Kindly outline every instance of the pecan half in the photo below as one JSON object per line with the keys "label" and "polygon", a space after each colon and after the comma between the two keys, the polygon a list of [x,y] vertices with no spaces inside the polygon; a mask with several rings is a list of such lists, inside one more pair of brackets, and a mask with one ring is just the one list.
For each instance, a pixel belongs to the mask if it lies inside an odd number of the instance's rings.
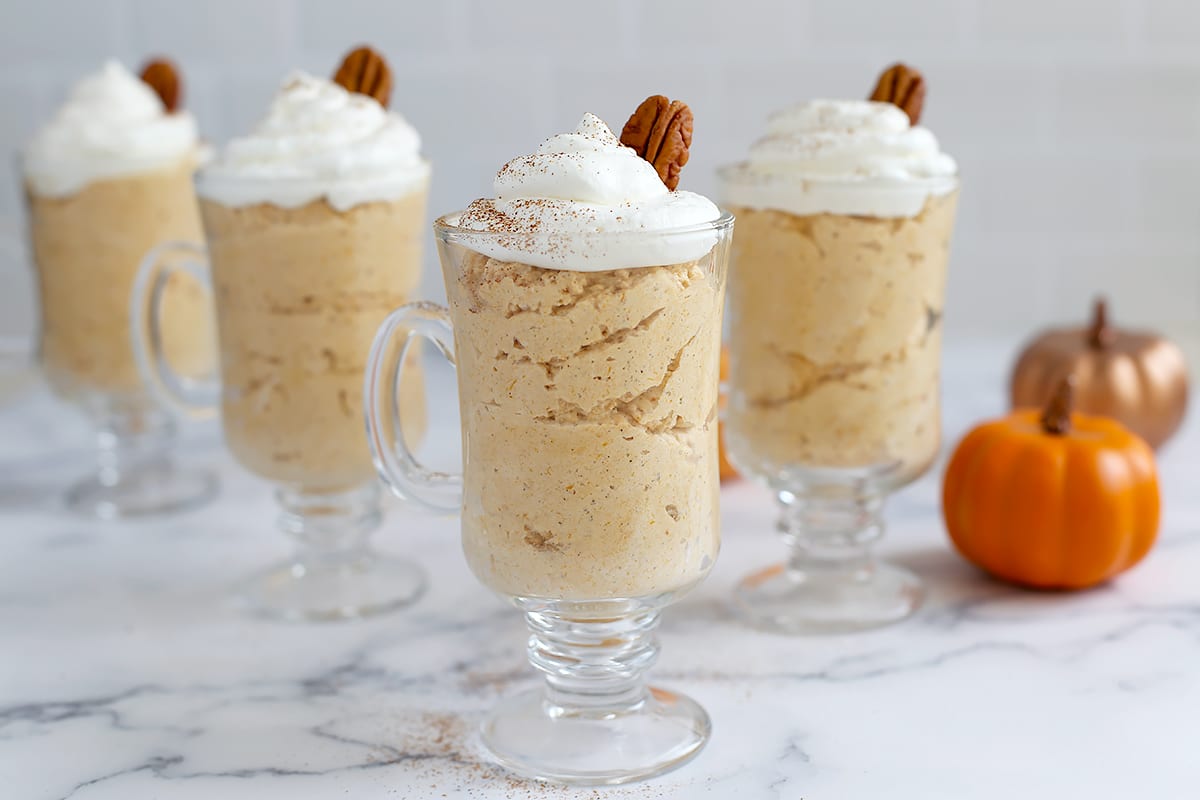
{"label": "pecan half", "polygon": [[632,148],[652,165],[669,190],[673,191],[677,188],[682,167],[688,162],[690,145],[693,137],[694,117],[690,108],[682,101],[671,101],[663,95],[653,95],[640,104],[623,128],[620,138],[622,143]]}
{"label": "pecan half", "polygon": [[920,72],[902,63],[897,63],[886,69],[881,75],[874,90],[869,99],[873,101],[889,102],[901,108],[908,116],[912,125],[917,125],[922,111],[926,90],[925,81]]}
{"label": "pecan half", "polygon": [[392,73],[385,60],[378,52],[367,46],[360,46],[346,55],[335,73],[333,80],[347,90],[372,97],[386,108],[389,102],[392,89]]}
{"label": "pecan half", "polygon": [[180,107],[182,98],[182,82],[177,69],[172,62],[165,59],[152,59],[143,66],[140,75],[141,80],[152,88],[159,97],[168,113],[174,112]]}

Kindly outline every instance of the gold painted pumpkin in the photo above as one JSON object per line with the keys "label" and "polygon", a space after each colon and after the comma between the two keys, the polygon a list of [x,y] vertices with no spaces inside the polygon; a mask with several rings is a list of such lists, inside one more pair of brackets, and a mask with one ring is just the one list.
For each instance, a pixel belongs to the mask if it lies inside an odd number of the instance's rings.
{"label": "gold painted pumpkin", "polygon": [[1187,405],[1188,384],[1186,364],[1182,352],[1172,342],[1150,333],[1123,331],[1109,324],[1105,300],[1098,299],[1091,324],[1085,327],[1050,330],[1035,338],[1020,355],[1011,378],[1011,402],[1013,408],[1041,407],[1048,401],[1059,381],[1066,375],[1073,376],[1075,387],[1075,406],[1079,412],[1116,419],[1156,448],[1168,439],[1182,423]]}

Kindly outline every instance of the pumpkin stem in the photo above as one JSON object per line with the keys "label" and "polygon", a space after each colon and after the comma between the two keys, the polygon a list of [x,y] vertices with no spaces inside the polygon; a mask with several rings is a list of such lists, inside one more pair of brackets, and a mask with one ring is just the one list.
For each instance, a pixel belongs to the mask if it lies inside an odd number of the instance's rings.
{"label": "pumpkin stem", "polygon": [[1071,376],[1067,376],[1059,382],[1049,402],[1046,406],[1041,417],[1041,424],[1044,432],[1051,435],[1065,435],[1071,431],[1071,413],[1073,402],[1073,389],[1074,381]]}
{"label": "pumpkin stem", "polygon": [[1087,334],[1088,343],[1092,347],[1098,349],[1103,348],[1111,344],[1113,337],[1113,332],[1108,322],[1107,304],[1104,297],[1098,297],[1095,301],[1092,321]]}

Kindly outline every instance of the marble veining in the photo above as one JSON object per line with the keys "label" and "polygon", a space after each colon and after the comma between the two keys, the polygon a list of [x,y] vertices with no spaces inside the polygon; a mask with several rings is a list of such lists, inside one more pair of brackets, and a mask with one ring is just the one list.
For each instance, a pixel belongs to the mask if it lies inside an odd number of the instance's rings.
{"label": "marble veining", "polygon": [[[110,524],[73,519],[55,505],[62,486],[86,468],[86,428],[35,383],[11,394],[0,414],[0,796],[17,800],[403,798],[1031,798],[1200,798],[1200,445],[1197,416],[1160,456],[1165,511],[1160,542],[1146,562],[1110,585],[1080,594],[1027,593],[989,580],[951,553],[937,511],[941,467],[890,502],[884,552],[925,576],[931,595],[920,615],[897,628],[850,636],[790,639],[749,630],[734,619],[725,600],[739,576],[782,556],[771,497],[757,487],[738,483],[723,492],[724,544],[713,577],[665,616],[656,682],[686,690],[705,705],[714,719],[714,739],[696,762],[646,784],[607,790],[576,790],[525,782],[488,764],[474,733],[482,713],[502,694],[531,683],[520,616],[477,584],[462,563],[455,519],[424,516],[394,505],[378,538],[381,549],[418,557],[433,579],[429,593],[410,610],[360,624],[279,625],[246,617],[230,600],[232,582],[282,556],[287,540],[273,528],[270,488],[246,475],[221,451],[214,427],[188,431],[186,459],[218,466],[223,483],[220,501],[201,511],[153,521]],[[977,342],[949,348],[945,365],[946,441],[952,444],[973,420],[1001,412],[1008,348]],[[452,453],[453,420],[437,425],[430,438]],[[450,392],[444,373],[434,390]]]}

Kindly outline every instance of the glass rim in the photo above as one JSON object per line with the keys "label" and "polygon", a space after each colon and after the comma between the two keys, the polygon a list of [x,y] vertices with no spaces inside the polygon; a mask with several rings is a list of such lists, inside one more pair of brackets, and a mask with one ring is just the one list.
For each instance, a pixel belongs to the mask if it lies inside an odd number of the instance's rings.
{"label": "glass rim", "polygon": [[212,172],[208,163],[197,166],[192,175],[193,182],[198,186],[205,183],[238,186],[250,184],[266,184],[286,186],[317,184],[339,185],[372,182],[378,184],[429,181],[432,176],[432,163],[423,158],[409,172],[388,174],[381,178],[368,178],[344,176],[331,178],[312,175],[241,175],[216,173]]}
{"label": "glass rim", "polygon": [[717,218],[700,223],[661,229],[570,231],[505,231],[472,229],[459,226],[456,221],[467,211],[465,209],[439,216],[433,223],[433,229],[438,238],[447,241],[462,239],[481,240],[510,240],[515,236],[525,240],[560,239],[565,237],[610,240],[629,240],[683,236],[693,236],[698,234],[726,232],[734,226],[735,217],[730,211],[723,209]]}
{"label": "glass rim", "polygon": [[718,177],[722,182],[745,184],[757,182],[767,184],[816,184],[840,188],[858,188],[876,191],[897,191],[915,188],[947,187],[952,190],[961,186],[960,172],[956,171],[950,175],[902,179],[865,176],[860,177],[840,176],[823,177],[819,175],[776,172],[748,174],[745,169],[749,162],[742,161],[720,166],[715,170]]}

